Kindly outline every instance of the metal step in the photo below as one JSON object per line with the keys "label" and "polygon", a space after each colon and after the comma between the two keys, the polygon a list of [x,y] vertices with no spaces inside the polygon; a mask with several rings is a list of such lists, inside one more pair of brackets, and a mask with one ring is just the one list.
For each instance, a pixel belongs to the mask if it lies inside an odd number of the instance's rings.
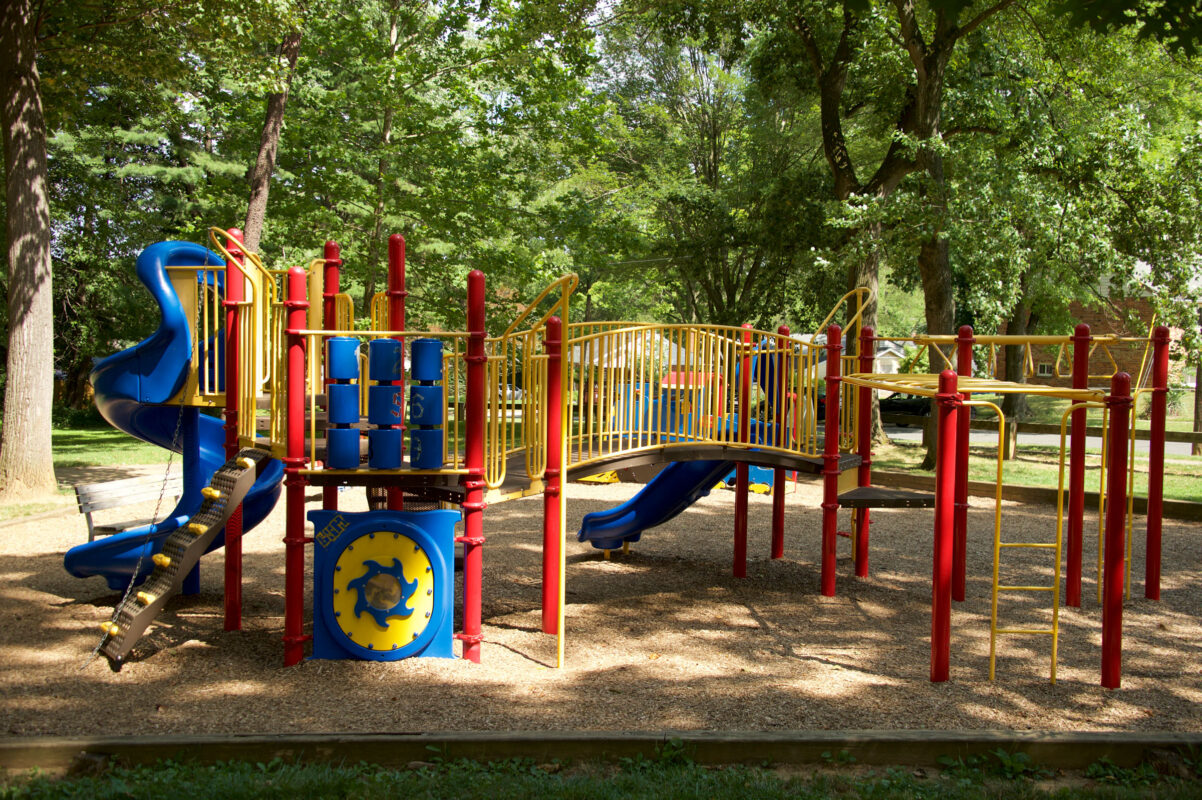
{"label": "metal step", "polygon": [[927,508],[935,506],[935,494],[869,486],[855,488],[838,495],[838,502],[841,507],[848,508]]}

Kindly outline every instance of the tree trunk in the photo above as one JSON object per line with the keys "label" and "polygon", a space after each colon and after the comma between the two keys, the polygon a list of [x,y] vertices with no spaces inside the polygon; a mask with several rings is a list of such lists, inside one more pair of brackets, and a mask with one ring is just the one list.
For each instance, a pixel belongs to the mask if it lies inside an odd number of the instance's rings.
{"label": "tree trunk", "polygon": [[9,0],[0,11],[0,82],[6,186],[8,256],[8,306],[9,322],[6,387],[0,445],[0,499],[6,501],[55,491],[51,444],[51,409],[53,398],[53,324],[46,135],[36,58],[36,17],[30,0]]}
{"label": "tree trunk", "polygon": [[[943,219],[946,214],[945,181],[942,156],[934,152],[929,157],[927,168],[933,187],[927,199],[939,212],[940,222],[929,238],[921,244],[918,257],[918,265],[923,287],[925,316],[928,334],[945,335],[954,333],[956,313],[953,277],[947,240],[941,236]],[[937,417],[933,406],[928,418],[927,435],[923,437],[928,446],[920,469],[933,469],[936,462],[936,437],[933,430]],[[931,373],[940,373],[949,366],[937,348],[932,346],[927,356]],[[949,347],[945,355],[950,359],[955,359]]]}
{"label": "tree trunk", "polygon": [[[1014,309],[1007,323],[1006,331],[1007,335],[1028,336],[1037,324],[1037,316],[1032,312],[1030,303],[1025,299],[1028,295],[1026,290],[1027,276],[1024,274],[1022,282],[1022,297]],[[1004,349],[1005,379],[1010,382],[1019,383],[1026,383],[1026,372],[1024,363],[1025,347],[1008,344]],[[1009,393],[1004,396],[1001,406],[1002,412],[1008,421],[1020,422],[1026,413],[1026,394]]]}
{"label": "tree trunk", "polygon": [[[861,318],[861,325],[877,331],[878,327],[880,250],[875,250],[861,262],[853,266],[848,275],[848,291],[864,286],[871,291],[870,301],[864,306]],[[874,390],[871,394],[871,408],[870,415],[871,437],[873,442],[885,442],[885,435],[881,419],[878,393]],[[844,340],[845,353],[855,353],[857,345],[855,326],[848,324]],[[879,239],[881,231],[879,225],[874,225],[870,233],[874,241]],[[848,306],[846,319],[850,319],[856,311],[855,306]]]}
{"label": "tree trunk", "polygon": [[250,195],[243,233],[245,249],[250,252],[258,252],[264,222],[271,180],[274,170],[287,99],[297,61],[302,35],[301,31],[294,31],[285,38],[281,46],[281,56],[287,61],[287,74],[282,90],[268,95],[258,155],[249,175]]}

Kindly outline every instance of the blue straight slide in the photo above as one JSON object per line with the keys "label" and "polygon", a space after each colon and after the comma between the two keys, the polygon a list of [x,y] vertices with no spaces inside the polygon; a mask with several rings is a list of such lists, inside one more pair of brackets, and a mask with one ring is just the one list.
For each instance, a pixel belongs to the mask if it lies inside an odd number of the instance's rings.
{"label": "blue straight slide", "polygon": [[[145,441],[183,454],[184,491],[175,508],[162,520],[72,548],[65,554],[64,567],[76,577],[103,576],[113,590],[125,589],[136,569],[140,581],[153,570],[152,555],[160,550],[164,538],[189,520],[202,505],[201,491],[225,461],[223,421],[200,413],[198,408],[164,404],[182,389],[189,373],[192,348],[189,318],[166,272],[166,266],[223,266],[222,259],[203,247],[187,242],[162,242],[145,249],[137,259],[136,274],[157,301],[163,321],[148,339],[97,364],[90,377],[99,411],[111,425]],[[283,464],[275,459],[263,471],[243,502],[243,527],[247,532],[269,515],[280,494]],[[210,551],[224,544],[224,532],[213,541]]]}
{"label": "blue straight slide", "polygon": [[672,519],[709,492],[733,468],[733,462],[723,460],[672,462],[652,479],[641,491],[625,503],[608,510],[586,514],[577,535],[579,541],[590,541],[596,548],[610,550],[620,548],[624,542],[637,542],[643,530],[659,525]]}

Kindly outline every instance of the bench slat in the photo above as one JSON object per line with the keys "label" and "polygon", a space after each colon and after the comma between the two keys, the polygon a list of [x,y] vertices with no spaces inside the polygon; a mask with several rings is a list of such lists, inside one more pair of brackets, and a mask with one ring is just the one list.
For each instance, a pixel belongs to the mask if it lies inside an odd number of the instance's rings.
{"label": "bench slat", "polygon": [[96,524],[92,518],[92,512],[122,507],[163,498],[177,499],[183,492],[182,475],[169,476],[166,480],[161,476],[148,475],[94,484],[81,484],[74,487],[79,511],[87,520],[90,542],[98,535],[111,535],[128,529],[155,522],[155,519],[143,519]]}

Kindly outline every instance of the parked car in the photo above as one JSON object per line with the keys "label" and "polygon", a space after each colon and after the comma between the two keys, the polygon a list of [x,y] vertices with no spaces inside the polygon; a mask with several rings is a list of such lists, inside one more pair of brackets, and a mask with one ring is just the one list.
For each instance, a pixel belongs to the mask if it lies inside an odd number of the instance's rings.
{"label": "parked car", "polygon": [[[880,411],[882,415],[889,414],[923,417],[929,416],[931,407],[931,399],[927,397],[896,393],[889,397],[879,400]],[[900,422],[892,423],[905,428],[910,423]]]}

